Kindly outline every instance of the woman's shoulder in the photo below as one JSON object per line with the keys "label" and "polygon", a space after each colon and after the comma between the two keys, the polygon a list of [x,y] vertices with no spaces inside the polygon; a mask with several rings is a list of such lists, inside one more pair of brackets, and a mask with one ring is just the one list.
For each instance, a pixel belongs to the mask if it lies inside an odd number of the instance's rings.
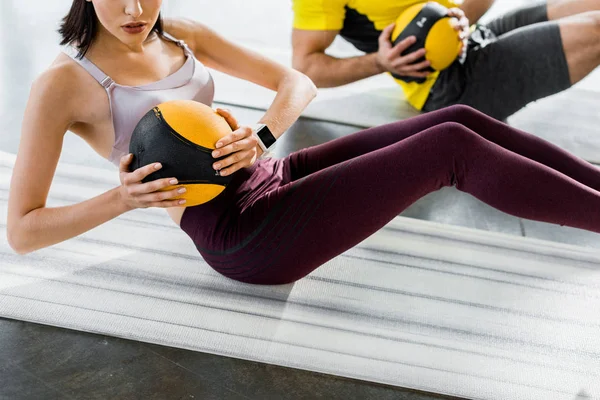
{"label": "woman's shoulder", "polygon": [[98,88],[101,88],[92,76],[67,54],[60,52],[50,66],[38,76],[33,82],[31,86],[30,97],[34,99],[39,105],[44,104],[46,108],[62,108],[64,112],[66,107],[71,115],[75,120],[80,113],[82,105],[87,104],[90,97],[94,92],[98,92]]}
{"label": "woman's shoulder", "polygon": [[61,52],[57,56],[50,66],[35,79],[32,86],[40,90],[47,91],[51,90],[58,95],[66,95],[71,96],[79,91],[89,83],[96,81],[76,62],[66,54]]}

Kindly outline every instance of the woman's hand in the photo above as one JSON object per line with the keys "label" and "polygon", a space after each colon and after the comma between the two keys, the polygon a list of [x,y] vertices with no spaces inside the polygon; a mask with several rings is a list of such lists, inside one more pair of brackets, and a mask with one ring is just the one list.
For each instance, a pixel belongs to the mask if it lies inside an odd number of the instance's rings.
{"label": "woman's hand", "polygon": [[146,183],[141,182],[145,177],[158,170],[163,166],[159,163],[153,163],[137,169],[133,172],[129,172],[129,166],[133,158],[132,153],[122,157],[120,161],[120,179],[121,183],[120,190],[121,199],[127,208],[131,210],[139,208],[156,207],[167,208],[185,205],[185,199],[173,199],[185,193],[186,189],[182,187],[166,191],[160,191],[170,186],[177,185],[178,181],[174,178],[165,178]]}
{"label": "woman's hand", "polygon": [[236,119],[228,110],[217,108],[217,113],[225,118],[233,131],[232,133],[221,139],[216,144],[216,149],[212,153],[213,158],[219,158],[229,155],[229,156],[214,163],[213,168],[219,172],[219,175],[224,176],[230,175],[238,170],[252,165],[262,153],[258,145],[257,139],[252,134],[252,129],[247,126],[240,127]]}

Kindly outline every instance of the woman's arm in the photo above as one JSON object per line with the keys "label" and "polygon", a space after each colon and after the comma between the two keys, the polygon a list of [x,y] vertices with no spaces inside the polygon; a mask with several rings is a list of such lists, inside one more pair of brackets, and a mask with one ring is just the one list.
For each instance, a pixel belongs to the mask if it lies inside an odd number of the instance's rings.
{"label": "woman's arm", "polygon": [[[134,208],[145,206],[173,206],[180,205],[175,201],[159,201],[176,196],[175,192],[150,193],[157,188],[169,185],[166,181],[157,181],[143,185],[138,182],[151,171],[152,166],[129,173],[125,172],[128,162],[123,163],[121,171],[121,186],[78,204],[53,208],[46,207],[47,197],[61,151],[65,133],[75,121],[82,122],[78,112],[81,104],[94,103],[85,89],[89,85],[79,84],[77,66],[63,63],[42,74],[33,84],[23,120],[20,144],[12,176],[8,202],[7,237],[10,246],[20,255],[70,239],[94,228]],[[142,204],[135,199],[142,199]]]}
{"label": "woman's arm", "polygon": [[277,63],[259,54],[244,48],[226,39],[207,27],[195,21],[174,19],[167,19],[165,23],[165,29],[175,37],[184,40],[192,50],[197,58],[209,67],[228,74],[254,83],[277,92],[275,99],[263,117],[258,122],[266,124],[276,137],[280,137],[297,119],[305,108],[316,95],[317,89],[310,79],[302,73]]}
{"label": "woman's arm", "polygon": [[115,217],[125,211],[118,199],[118,191],[114,190],[84,202],[66,207],[45,208],[48,193],[61,151],[64,135],[75,118],[73,99],[77,95],[71,90],[73,83],[69,78],[69,66],[64,64],[52,68],[39,77],[33,84],[23,120],[20,144],[12,176],[8,204],[7,229],[8,242],[17,253],[22,254],[69,239]]}

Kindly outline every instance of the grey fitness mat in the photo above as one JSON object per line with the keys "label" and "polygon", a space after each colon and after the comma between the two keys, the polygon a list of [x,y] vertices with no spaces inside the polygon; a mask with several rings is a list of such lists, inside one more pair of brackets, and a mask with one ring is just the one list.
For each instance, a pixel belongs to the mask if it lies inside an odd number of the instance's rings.
{"label": "grey fitness mat", "polygon": [[[205,264],[186,235],[175,226],[161,209],[133,211],[70,241],[24,256],[14,255],[3,240],[0,249],[0,316],[115,336],[435,392],[480,399],[567,399],[600,397],[600,254],[594,250],[398,217],[378,233],[295,284],[267,287],[241,284],[218,275]],[[48,206],[68,204],[94,196],[118,184],[117,174],[111,171],[60,164],[52,187]],[[7,195],[14,156],[0,152],[0,184],[2,211],[2,235],[6,234]]]}

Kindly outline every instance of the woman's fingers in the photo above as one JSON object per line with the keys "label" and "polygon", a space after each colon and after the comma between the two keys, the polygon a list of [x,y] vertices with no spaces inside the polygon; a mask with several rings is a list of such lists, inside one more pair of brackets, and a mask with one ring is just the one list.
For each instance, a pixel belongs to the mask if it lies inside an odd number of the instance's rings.
{"label": "woman's fingers", "polygon": [[152,163],[142,167],[141,167],[130,173],[122,173],[122,184],[129,185],[141,182],[143,179],[152,173],[162,168],[162,165],[159,163]]}
{"label": "woman's fingers", "polygon": [[180,196],[186,192],[185,188],[176,188],[171,190],[165,191],[158,191],[147,193],[137,196],[136,200],[149,206],[154,206],[151,204],[155,204],[166,201],[175,201],[181,204],[181,200],[173,200],[177,197]]}
{"label": "woman's fingers", "polygon": [[137,195],[141,195],[154,192],[168,188],[166,187],[177,185],[178,181],[174,178],[166,178],[139,184],[129,185],[128,189],[128,193],[134,196]]}
{"label": "woman's fingers", "polygon": [[238,151],[252,149],[256,147],[258,143],[256,138],[252,135],[244,137],[220,149],[214,150],[211,155],[215,158],[225,157]]}
{"label": "woman's fingers", "polygon": [[[226,146],[236,141],[243,139],[243,138],[251,135],[252,131],[250,127],[245,126],[241,127],[230,134],[222,138],[217,142],[215,146],[220,152],[221,156],[229,153],[222,152],[221,149]],[[218,157],[220,156],[215,156]]]}
{"label": "woman's fingers", "polygon": [[231,129],[235,131],[239,128],[239,124],[236,118],[231,114],[230,110],[226,109],[218,108],[217,107],[216,112],[224,118],[227,122],[231,128]]}
{"label": "woman's fingers", "polygon": [[125,155],[120,158],[119,169],[119,171],[125,173],[129,173],[129,166],[133,158],[133,154],[129,153],[130,154]]}
{"label": "woman's fingers", "polygon": [[225,159],[218,162],[217,164],[224,163],[217,168],[216,168],[221,176],[227,176],[241,169],[249,166],[253,164],[256,159],[257,153],[255,148],[250,150],[238,151]]}

